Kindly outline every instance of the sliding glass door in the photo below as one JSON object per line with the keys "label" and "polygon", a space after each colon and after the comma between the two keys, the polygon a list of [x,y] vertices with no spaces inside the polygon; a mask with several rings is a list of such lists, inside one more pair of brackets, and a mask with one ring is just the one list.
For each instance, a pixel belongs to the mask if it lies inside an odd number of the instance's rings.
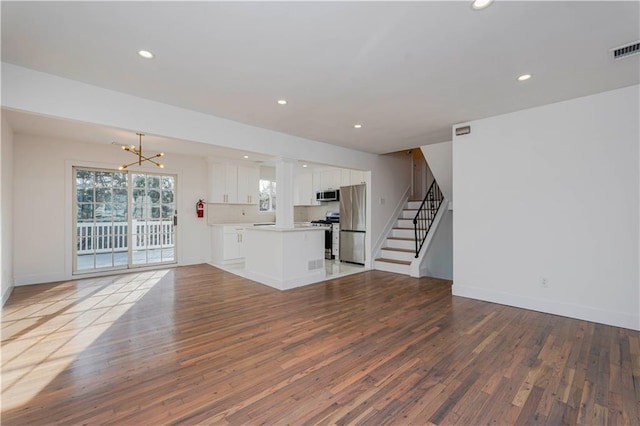
{"label": "sliding glass door", "polygon": [[176,177],[172,175],[80,168],[74,168],[74,191],[75,195],[74,208],[74,273],[85,273],[104,270],[123,269],[150,265],[176,262],[175,249],[176,229],[174,225],[176,190]]}
{"label": "sliding glass door", "polygon": [[136,266],[157,263],[175,262],[175,232],[174,221],[175,177],[170,175],[163,175],[144,173],[131,173],[133,183],[131,208],[132,214],[132,264]]}

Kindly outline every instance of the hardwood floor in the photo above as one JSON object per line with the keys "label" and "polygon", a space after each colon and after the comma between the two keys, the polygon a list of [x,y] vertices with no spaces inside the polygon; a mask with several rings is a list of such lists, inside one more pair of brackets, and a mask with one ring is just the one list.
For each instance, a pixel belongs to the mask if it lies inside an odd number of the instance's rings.
{"label": "hardwood floor", "polygon": [[452,296],[448,280],[416,279],[380,271],[366,272],[282,293],[204,264],[146,273],[17,288],[2,312],[2,425],[16,425],[113,423],[120,424],[397,424],[640,424],[640,333],[633,331]]}

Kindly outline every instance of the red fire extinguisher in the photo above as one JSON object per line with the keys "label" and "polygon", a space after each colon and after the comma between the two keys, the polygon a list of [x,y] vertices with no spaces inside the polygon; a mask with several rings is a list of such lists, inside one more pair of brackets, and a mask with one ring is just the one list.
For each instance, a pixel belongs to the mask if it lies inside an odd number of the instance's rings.
{"label": "red fire extinguisher", "polygon": [[204,216],[204,200],[200,199],[199,200],[196,204],[197,217],[199,218],[203,218]]}

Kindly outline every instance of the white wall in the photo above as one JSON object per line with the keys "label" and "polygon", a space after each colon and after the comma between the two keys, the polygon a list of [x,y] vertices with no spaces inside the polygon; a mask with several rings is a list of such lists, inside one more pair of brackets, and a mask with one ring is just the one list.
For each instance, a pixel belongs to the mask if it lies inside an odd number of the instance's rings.
{"label": "white wall", "polygon": [[7,301],[13,288],[13,227],[12,223],[13,217],[13,154],[14,136],[11,128],[3,116],[1,123],[0,158],[0,212],[1,216],[0,227],[0,248],[1,270],[0,276],[1,284],[1,306]]}
{"label": "white wall", "polygon": [[450,280],[453,279],[453,239],[452,235],[453,229],[453,211],[446,209],[444,214],[427,249],[425,256],[424,261],[420,266],[420,276],[425,276],[446,279]]}
{"label": "white wall", "polygon": [[[124,153],[112,145],[91,144],[57,140],[17,134],[14,138],[14,205],[16,214],[13,219],[14,239],[14,272],[16,285],[28,284],[70,279],[72,270],[71,248],[72,220],[71,167],[75,165],[93,167],[114,168],[122,162]],[[205,219],[197,219],[195,213],[195,203],[200,198],[204,198],[207,190],[207,170],[205,159],[168,153],[163,159],[165,166],[162,173],[178,174],[178,209],[179,219],[177,248],[179,264],[184,265],[210,261],[210,231]],[[158,172],[156,167],[135,169]]]}
{"label": "white wall", "polygon": [[[453,138],[453,187],[455,192],[454,249],[454,294],[640,330],[639,252],[640,154],[639,107],[640,85],[468,123],[472,134]],[[541,288],[542,277],[548,278],[548,288]]]}
{"label": "white wall", "polygon": [[448,201],[451,209],[453,205],[452,164],[452,141],[421,146],[421,149],[435,179],[444,196]]}

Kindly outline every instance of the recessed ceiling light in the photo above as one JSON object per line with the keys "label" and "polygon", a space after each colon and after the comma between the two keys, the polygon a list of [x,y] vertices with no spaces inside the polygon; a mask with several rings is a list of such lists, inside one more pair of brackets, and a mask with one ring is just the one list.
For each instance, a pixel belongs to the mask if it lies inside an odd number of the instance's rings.
{"label": "recessed ceiling light", "polygon": [[276,102],[281,105],[286,105],[287,103],[287,101],[283,99],[281,99]]}
{"label": "recessed ceiling light", "polygon": [[309,166],[307,164],[303,164],[302,166],[303,168],[307,168]]}
{"label": "recessed ceiling light", "polygon": [[243,157],[244,159],[248,159],[250,157],[248,155],[244,155]]}
{"label": "recessed ceiling light", "polygon": [[152,54],[151,52],[144,50],[140,50],[139,52],[138,50],[138,55],[146,59],[150,59],[154,58],[153,52]]}
{"label": "recessed ceiling light", "polygon": [[489,6],[493,1],[494,0],[474,0],[472,3],[472,9],[476,10],[480,10],[485,8]]}
{"label": "recessed ceiling light", "polygon": [[518,81],[525,81],[531,78],[533,76],[529,74],[525,74],[518,77]]}
{"label": "recessed ceiling light", "polygon": [[358,129],[362,128],[362,124],[356,124],[355,123],[354,128]]}

